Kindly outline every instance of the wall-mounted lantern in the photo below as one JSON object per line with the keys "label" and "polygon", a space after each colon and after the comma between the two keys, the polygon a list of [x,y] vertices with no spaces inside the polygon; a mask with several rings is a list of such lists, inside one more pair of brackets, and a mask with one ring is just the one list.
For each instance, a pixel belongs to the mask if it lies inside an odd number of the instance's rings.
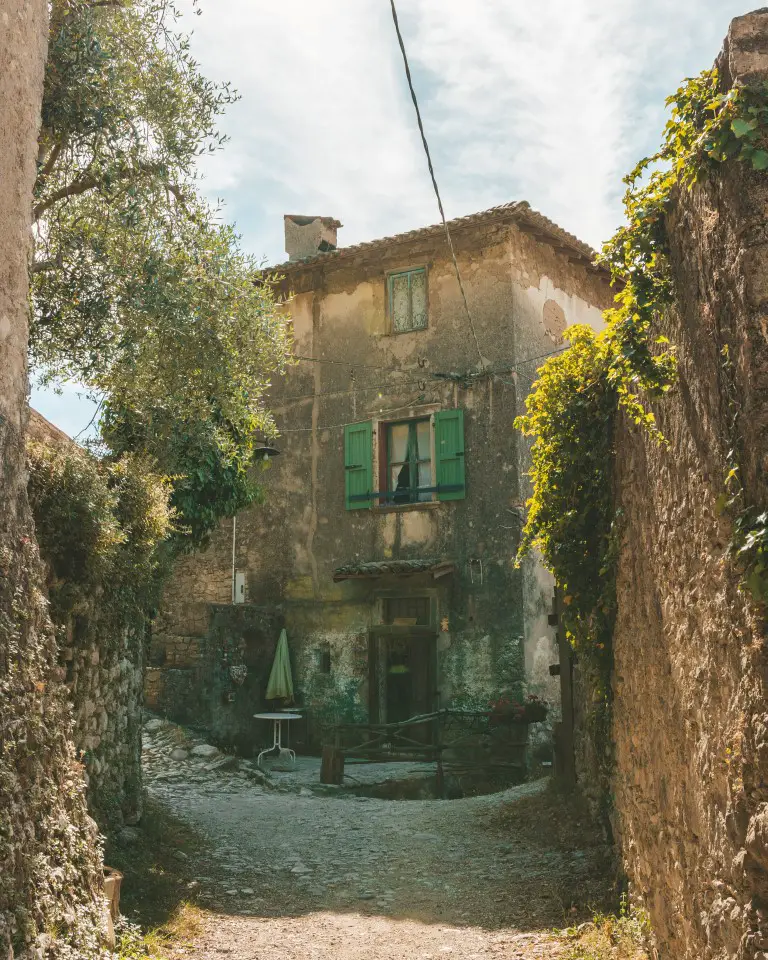
{"label": "wall-mounted lantern", "polygon": [[258,460],[268,462],[270,458],[280,455],[281,451],[275,448],[265,444],[256,448],[253,453],[254,460]]}

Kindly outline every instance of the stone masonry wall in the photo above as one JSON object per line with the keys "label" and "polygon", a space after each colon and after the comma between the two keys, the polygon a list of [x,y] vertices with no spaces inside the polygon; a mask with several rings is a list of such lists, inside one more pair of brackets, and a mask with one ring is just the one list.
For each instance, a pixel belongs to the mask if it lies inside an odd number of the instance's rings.
{"label": "stone masonry wall", "polygon": [[98,905],[100,854],[96,830],[86,811],[82,773],[70,741],[71,712],[55,673],[56,644],[43,595],[43,575],[26,493],[25,448],[27,376],[28,265],[32,197],[46,47],[47,5],[43,0],[4,0],[0,12],[0,956],[10,959],[25,957],[85,958],[98,952],[100,911]]}
{"label": "stone masonry wall", "polygon": [[[141,712],[143,700],[144,635],[129,630],[119,637],[99,628],[99,601],[93,597],[87,609],[82,609],[73,622],[57,625],[61,634],[58,655],[57,679],[66,687],[72,704],[74,724],[72,737],[76,751],[84,764],[89,807],[102,828],[137,822],[142,812],[141,767]],[[28,440],[62,452],[82,456],[88,456],[77,444],[34,410],[30,410]],[[42,560],[46,560],[44,539],[40,533]]]}
{"label": "stone masonry wall", "polygon": [[82,646],[75,641],[60,651],[61,672],[66,680],[74,711],[73,743],[85,766],[89,806],[102,827],[139,822],[142,811],[141,746],[141,715],[143,699],[143,638],[127,635],[114,644],[114,637],[105,644],[97,633]]}
{"label": "stone masonry wall", "polygon": [[[618,616],[615,635],[614,732],[616,753],[615,806],[618,837],[630,878],[649,906],[661,958],[764,960],[768,957],[768,660],[765,614],[739,586],[740,574],[727,550],[733,528],[721,506],[728,449],[735,448],[740,456],[747,500],[761,510],[768,506],[768,177],[733,162],[678,200],[669,221],[678,303],[660,325],[680,354],[680,383],[655,409],[668,446],[659,446],[624,425],[617,441],[617,488],[625,532],[618,567]],[[719,65],[724,90],[737,80],[768,79],[768,9],[733,21]],[[729,395],[739,411],[735,430],[731,429]],[[723,347],[728,346],[733,365],[724,364]]]}

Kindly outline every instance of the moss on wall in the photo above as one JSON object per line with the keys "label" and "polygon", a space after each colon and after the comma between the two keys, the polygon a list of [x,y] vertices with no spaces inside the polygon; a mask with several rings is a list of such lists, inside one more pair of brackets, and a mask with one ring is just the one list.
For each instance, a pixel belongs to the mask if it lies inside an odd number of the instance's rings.
{"label": "moss on wall", "polygon": [[269,707],[265,698],[267,685],[283,620],[281,612],[245,604],[212,606],[208,631],[203,642],[203,654],[200,671],[195,723],[206,728],[217,743],[233,748],[249,756],[263,737],[263,731],[252,715]]}
{"label": "moss on wall", "polygon": [[[297,666],[297,679],[300,702],[307,709],[310,741],[316,748],[322,744],[330,727],[338,723],[363,723],[369,721],[367,659],[367,636],[359,633],[345,634],[319,632],[310,635],[300,644]],[[324,672],[323,653],[327,650],[329,655],[328,672]]]}

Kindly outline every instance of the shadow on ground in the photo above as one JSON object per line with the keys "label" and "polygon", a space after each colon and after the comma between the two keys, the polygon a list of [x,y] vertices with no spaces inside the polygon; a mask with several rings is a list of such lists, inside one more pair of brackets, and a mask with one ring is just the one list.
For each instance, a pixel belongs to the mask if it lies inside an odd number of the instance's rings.
{"label": "shadow on ground", "polygon": [[145,929],[165,926],[176,917],[181,906],[186,903],[196,903],[195,890],[188,887],[192,865],[204,860],[207,843],[202,836],[159,801],[149,798],[145,804],[145,811],[140,826],[127,827],[107,838],[105,842],[105,863],[123,873],[120,906],[122,914]]}
{"label": "shadow on ground", "polygon": [[[471,819],[471,829],[476,833],[478,862],[453,856],[448,835],[442,858],[419,861],[418,844],[453,806],[451,801],[429,803],[432,821],[419,824],[413,848],[392,851],[385,869],[401,877],[396,896],[384,902],[365,889],[350,894],[345,884],[315,889],[294,871],[269,869],[275,864],[259,862],[244,872],[222,870],[222,860],[212,855],[216,840],[204,836],[157,798],[149,799],[141,826],[124,830],[107,844],[107,861],[125,874],[121,904],[124,915],[146,928],[164,925],[188,902],[216,916],[273,920],[327,912],[491,930],[541,931],[577,924],[590,918],[595,911],[615,909],[617,897],[617,876],[606,845],[578,799],[559,792],[551,785],[508,802],[478,807]],[[348,839],[360,833],[366,805],[340,799],[322,800],[341,807]],[[390,802],[400,818],[408,818],[412,803]],[[364,844],[349,840],[349,864],[354,866],[355,848],[365,857]],[[226,805],[227,799],[214,793],[201,802]]]}

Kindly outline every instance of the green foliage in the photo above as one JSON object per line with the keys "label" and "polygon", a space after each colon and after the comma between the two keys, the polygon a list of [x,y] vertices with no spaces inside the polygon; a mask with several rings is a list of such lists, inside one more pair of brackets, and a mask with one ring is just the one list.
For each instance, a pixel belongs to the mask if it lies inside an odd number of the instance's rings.
{"label": "green foliage", "polygon": [[[618,290],[614,307],[606,312],[607,329],[598,335],[581,326],[565,332],[571,347],[545,362],[526,402],[527,411],[514,425],[533,438],[531,475],[534,490],[519,550],[519,559],[535,546],[565,593],[565,625],[571,641],[598,676],[596,698],[601,707],[609,707],[610,646],[615,598],[615,560],[618,532],[612,492],[613,427],[620,409],[658,441],[665,441],[643,399],[662,396],[675,382],[674,347],[653,332],[657,318],[676,298],[669,258],[667,217],[678,191],[686,190],[724,161],[740,161],[759,171],[768,167],[768,154],[764,149],[768,125],[768,84],[720,93],[717,72],[712,70],[686,82],[666,103],[673,108],[659,153],[640,162],[628,177],[624,204],[627,221],[605,246],[600,260],[608,266]],[[766,515],[755,516],[743,506],[737,521],[737,550],[747,558],[747,584],[768,595],[763,579],[768,563],[768,527]],[[594,711],[607,736],[607,708]]]}
{"label": "green foliage", "polygon": [[607,333],[598,335],[588,326],[574,326],[567,331],[570,347],[544,364],[527,402],[527,414],[515,420],[515,426],[534,439],[531,450],[534,491],[518,553],[518,563],[531,548],[539,548],[546,566],[552,571],[563,594],[563,629],[587,670],[594,697],[587,713],[595,741],[607,743],[610,709],[611,638],[616,605],[614,558],[617,536],[612,497],[613,437],[619,402],[618,390],[610,374],[615,357],[614,346]]}
{"label": "green foliage", "polygon": [[200,154],[221,148],[225,139],[216,132],[217,117],[236,97],[231,88],[206,81],[190,53],[188,37],[178,30],[178,14],[170,0],[101,3],[90,0],[54,0],[52,12],[35,196],[36,243],[32,288],[31,360],[44,379],[77,381],[132,424],[144,425],[129,432],[134,444],[118,448],[152,456],[163,474],[184,473],[187,486],[177,485],[179,503],[199,494],[195,509],[203,512],[209,485],[194,481],[192,456],[198,447],[220,463],[203,469],[223,471],[233,488],[220,505],[247,502],[254,492],[241,477],[250,458],[253,434],[274,429],[263,399],[272,376],[283,372],[291,346],[288,320],[277,308],[271,284],[260,281],[257,262],[241,250],[238,236],[200,196],[195,164]]}
{"label": "green foliage", "polygon": [[592,922],[566,931],[566,935],[571,942],[565,956],[566,960],[648,960],[651,935],[650,921],[647,912],[643,909],[629,905],[626,895],[622,895],[618,914],[598,913],[594,915]]}
{"label": "green foliage", "polygon": [[727,510],[733,518],[733,534],[730,546],[730,552],[743,572],[742,584],[760,604],[768,604],[768,512],[755,510],[747,503],[737,452],[744,441],[739,432],[741,411],[735,387],[733,365],[728,345],[721,349],[721,362],[726,399],[733,444],[726,457],[727,473],[725,479],[725,489],[717,504],[720,511]]}
{"label": "green foliage", "polygon": [[257,424],[246,432],[221,417],[199,420],[155,411],[149,421],[109,403],[102,418],[102,432],[110,449],[117,455],[136,449],[147,451],[171,475],[171,504],[177,521],[172,543],[177,551],[205,546],[220,517],[228,517],[262,499],[262,491],[254,474],[265,466],[253,458],[257,443]]}
{"label": "green foliage", "polygon": [[168,484],[136,457],[126,456],[114,463],[99,461],[78,450],[56,450],[44,444],[31,443],[28,448],[29,492],[41,553],[48,566],[51,615],[58,630],[65,630],[73,616],[85,616],[98,621],[105,640],[117,643],[127,628],[142,632],[150,606],[155,602],[162,559],[160,548],[172,529],[172,516],[168,506]]}
{"label": "green foliage", "polygon": [[604,247],[600,260],[609,267],[614,281],[621,285],[614,308],[605,313],[614,355],[608,375],[618,390],[619,400],[636,422],[643,423],[660,439],[652,414],[646,411],[638,398],[638,390],[653,397],[669,389],[675,378],[674,351],[663,337],[652,338],[653,319],[674,300],[675,292],[668,259],[669,250],[666,217],[677,190],[688,189],[722,162],[739,159],[758,171],[768,167],[768,154],[763,148],[768,121],[768,83],[753,87],[738,86],[720,93],[718,72],[713,69],[687,81],[666,102],[672,109],[659,152],[641,161],[625,179],[627,186],[624,203],[627,222]]}
{"label": "green foliage", "polygon": [[735,528],[732,548],[745,571],[744,584],[755,599],[764,604],[768,604],[768,512],[760,512],[750,509],[744,509],[738,513],[734,524]]}
{"label": "green foliage", "polygon": [[521,557],[533,547],[540,549],[545,563],[555,574],[564,594],[571,633],[576,637],[583,633],[581,620],[592,618],[593,611],[612,605],[605,583],[603,567],[609,549],[612,527],[611,475],[614,424],[618,401],[616,388],[608,375],[612,359],[609,340],[586,326],[575,326],[568,330],[570,348],[549,360],[539,371],[539,377],[527,401],[527,414],[517,419],[515,426],[535,439],[531,450],[534,490],[520,547]]}

